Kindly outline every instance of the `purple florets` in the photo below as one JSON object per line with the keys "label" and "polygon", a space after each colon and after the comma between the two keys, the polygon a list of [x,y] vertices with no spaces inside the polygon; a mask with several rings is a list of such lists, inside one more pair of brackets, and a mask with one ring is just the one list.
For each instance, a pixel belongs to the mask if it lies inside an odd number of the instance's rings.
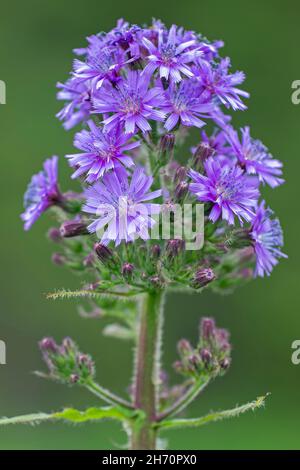
{"label": "purple florets", "polygon": [[125,166],[130,167],[134,164],[132,158],[124,152],[132,150],[141,144],[137,141],[133,141],[129,142],[131,135],[127,135],[121,132],[118,128],[111,132],[104,132],[101,128],[97,127],[93,121],[89,121],[88,125],[91,131],[83,130],[75,135],[74,146],[84,152],[73,155],[67,155],[70,165],[77,169],[72,176],[73,179],[85,174],[87,183],[92,183],[103,176],[107,171],[115,169],[118,165],[122,164]]}
{"label": "purple florets", "polygon": [[[206,285],[232,285],[238,279],[245,278],[243,272],[253,272],[253,244],[257,256],[256,275],[268,274],[282,254],[278,247],[282,246],[281,230],[277,219],[270,219],[269,213],[260,202],[260,187],[266,184],[273,188],[283,183],[281,162],[274,158],[261,141],[251,138],[249,127],[242,128],[239,134],[232,126],[229,110],[246,110],[245,100],[250,95],[238,87],[246,80],[243,72],[231,70],[231,60],[220,56],[221,41],[210,42],[198,33],[173,25],[168,28],[159,20],[154,20],[149,27],[132,25],[121,19],[111,31],[98,33],[87,38],[87,46],[73,50],[76,55],[68,81],[58,84],[58,99],[64,101],[64,105],[57,115],[67,130],[82,123],[84,128],[75,134],[74,146],[79,152],[65,155],[73,170],[72,179],[78,179],[83,188],[82,195],[72,195],[62,204],[56,181],[56,158],[46,162],[44,171],[33,178],[25,199],[26,209],[22,216],[27,230],[50,205],[58,204],[64,210],[68,225],[73,219],[97,235],[102,244],[132,242],[137,238],[147,240],[154,221],[149,209],[162,213],[157,232],[163,239],[157,244],[160,269],[144,267],[139,272],[141,279],[151,279],[161,286],[165,283],[163,270],[174,268],[174,272],[166,276],[169,282],[180,282],[198,290]],[[186,203],[191,205],[195,214],[197,201],[203,203],[205,219],[203,252],[196,256],[186,254],[187,239],[177,240],[177,225],[171,220],[178,207]],[[207,125],[212,128],[212,132],[201,130],[200,139],[192,148],[192,157],[184,163],[184,151],[180,153],[179,148],[191,128],[199,129]],[[172,236],[181,248],[180,256],[169,257]],[[69,259],[69,265],[81,270],[90,251],[76,263]],[[170,217],[169,237],[164,238],[163,217]],[[252,254],[247,261],[238,250],[248,247]],[[175,274],[180,257],[185,272]],[[148,202],[162,195],[161,205]],[[135,262],[134,276],[138,276],[138,269]],[[202,240],[202,232],[194,236]],[[67,263],[68,255],[60,257]],[[230,278],[223,282],[227,272]]]}
{"label": "purple florets", "polygon": [[257,211],[256,216],[252,224],[250,235],[253,241],[256,257],[256,264],[255,275],[259,276],[270,275],[273,268],[278,262],[279,257],[288,257],[280,251],[283,244],[283,235],[280,223],[277,218],[272,218],[273,213],[269,208],[265,208],[265,201],[262,201]]}
{"label": "purple florets", "polygon": [[21,217],[24,222],[24,226],[25,230],[29,230],[33,224],[40,216],[44,212],[53,205],[58,203],[61,199],[61,195],[58,188],[57,177],[57,169],[58,157],[54,156],[51,158],[46,160],[43,166],[43,170],[37,174],[33,176],[24,197],[24,206],[25,210],[21,216]]}
{"label": "purple florets", "polygon": [[232,166],[229,162],[215,159],[211,157],[205,161],[204,165],[206,176],[191,170],[189,174],[193,182],[190,185],[190,191],[196,194],[199,201],[204,202],[211,203],[212,207],[209,217],[212,222],[216,222],[221,217],[230,224],[234,224],[235,215],[241,224],[245,221],[250,222],[253,218],[255,214],[255,209],[259,195],[257,179],[246,176],[240,168],[236,166]]}
{"label": "purple florets", "polygon": [[159,213],[161,207],[157,204],[153,204],[148,202],[162,195],[162,190],[149,191],[153,181],[152,177],[146,176],[142,168],[136,168],[129,182],[127,172],[122,168],[118,168],[112,173],[106,174],[103,178],[102,182],[98,182],[93,186],[87,189],[86,194],[87,201],[82,211],[98,216],[96,220],[87,227],[91,233],[96,231],[98,238],[100,232],[105,228],[102,234],[101,243],[107,243],[112,240],[118,245],[123,241],[133,241],[137,238],[148,239],[149,235],[148,231],[156,222],[150,215]]}

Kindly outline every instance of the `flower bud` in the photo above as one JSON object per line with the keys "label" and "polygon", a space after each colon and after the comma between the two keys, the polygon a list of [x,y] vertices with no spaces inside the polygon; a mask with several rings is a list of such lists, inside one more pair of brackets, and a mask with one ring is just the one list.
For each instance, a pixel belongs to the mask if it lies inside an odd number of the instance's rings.
{"label": "flower bud", "polygon": [[179,167],[178,167],[175,173],[174,179],[174,183],[177,184],[184,181],[186,179],[187,175],[187,168],[182,166],[181,166]]}
{"label": "flower bud", "polygon": [[75,220],[68,220],[64,222],[63,223],[60,228],[60,233],[62,237],[66,238],[77,237],[75,236],[85,235],[89,233],[87,229],[87,227],[85,223]]}
{"label": "flower bud", "polygon": [[201,142],[196,148],[193,155],[193,166],[196,170],[200,170],[203,169],[203,164],[206,159],[214,154],[214,149],[206,142]]}
{"label": "flower bud", "polygon": [[54,353],[57,352],[58,348],[55,341],[52,337],[45,337],[47,338],[43,338],[39,343],[40,350],[43,352],[50,352]]}
{"label": "flower bud", "polygon": [[134,265],[130,263],[125,263],[122,267],[122,274],[126,281],[132,279],[133,274],[134,270]]}
{"label": "flower bud", "polygon": [[221,368],[221,369],[226,370],[229,368],[230,364],[230,359],[226,357],[227,358],[222,359],[219,364]]}
{"label": "flower bud", "polygon": [[154,259],[158,259],[160,257],[161,251],[160,245],[157,244],[152,246],[150,252],[151,250],[151,254]]}
{"label": "flower bud", "polygon": [[180,356],[186,356],[192,353],[192,347],[189,341],[185,339],[181,339],[178,343],[177,346],[178,352]]}
{"label": "flower bud", "polygon": [[53,253],[52,258],[51,258],[53,263],[57,265],[64,265],[66,261],[66,259],[64,255],[60,253]]}
{"label": "flower bud", "polygon": [[102,263],[105,264],[111,260],[113,256],[113,252],[105,245],[100,243],[96,243],[94,246],[94,249],[97,255],[97,256]]}
{"label": "flower bud", "polygon": [[184,200],[188,192],[189,185],[187,182],[183,181],[179,183],[178,184],[176,187],[174,192],[175,200],[180,203],[181,202]]}
{"label": "flower bud", "polygon": [[215,279],[216,276],[211,268],[202,268],[197,271],[193,279],[192,283],[192,287],[196,288],[195,289],[204,287]]}
{"label": "flower bud", "polygon": [[61,234],[59,229],[55,228],[50,228],[47,235],[48,235],[49,240],[50,240],[55,243],[59,243],[62,239]]}
{"label": "flower bud", "polygon": [[185,244],[184,240],[178,239],[172,239],[167,242],[166,249],[166,253],[168,258],[172,259],[179,255],[184,249],[185,248]]}
{"label": "flower bud", "polygon": [[212,359],[212,353],[206,348],[204,348],[200,350],[200,356],[205,365],[209,365],[211,363]]}
{"label": "flower bud", "polygon": [[215,321],[211,318],[202,318],[200,328],[200,334],[204,341],[208,341],[212,339],[214,337],[215,333]]}
{"label": "flower bud", "polygon": [[161,137],[159,145],[160,154],[160,158],[164,161],[165,161],[172,159],[175,142],[175,135],[171,133],[167,133]]}

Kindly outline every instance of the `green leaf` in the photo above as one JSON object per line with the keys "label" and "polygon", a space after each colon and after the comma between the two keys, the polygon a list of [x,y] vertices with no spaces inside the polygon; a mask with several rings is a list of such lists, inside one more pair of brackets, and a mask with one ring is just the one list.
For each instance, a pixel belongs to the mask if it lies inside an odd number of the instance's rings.
{"label": "green leaf", "polygon": [[258,408],[264,406],[266,397],[270,394],[259,397],[256,400],[235,408],[218,412],[213,412],[203,417],[191,419],[175,419],[165,420],[159,423],[158,426],[161,430],[168,429],[188,427],[198,427],[208,423],[218,421],[227,418],[237,417],[241,414],[251,410],[253,411]]}
{"label": "green leaf", "polygon": [[103,419],[107,418],[122,421],[129,419],[131,415],[126,416],[121,410],[116,407],[109,407],[97,408],[89,408],[85,411],[81,411],[71,408],[67,408],[62,411],[49,414],[43,413],[30,414],[11,418],[0,418],[0,425],[19,424],[38,424],[41,422],[52,420],[52,421],[59,420],[63,420],[76,423]]}
{"label": "green leaf", "polygon": [[84,411],[79,411],[75,409],[71,408],[67,408],[61,412],[53,414],[54,419],[61,419],[73,422],[83,422],[87,421],[98,420],[106,418],[109,418],[123,421],[125,417],[123,413],[116,407],[107,407],[99,408],[93,407],[88,409]]}

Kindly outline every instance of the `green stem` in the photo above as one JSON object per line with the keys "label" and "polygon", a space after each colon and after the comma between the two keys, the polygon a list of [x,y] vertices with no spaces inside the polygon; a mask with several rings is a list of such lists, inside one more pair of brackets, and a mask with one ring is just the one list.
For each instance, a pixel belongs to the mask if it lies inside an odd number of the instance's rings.
{"label": "green stem", "polygon": [[98,397],[110,404],[117,405],[127,409],[133,409],[133,407],[130,403],[109,391],[93,381],[89,381],[85,386],[88,390]]}
{"label": "green stem", "polygon": [[184,395],[180,398],[169,408],[158,417],[158,421],[161,421],[168,417],[170,417],[179,413],[185,409],[201,392],[207,385],[211,379],[208,377],[205,378],[202,378],[196,381],[187,391]]}
{"label": "green stem", "polygon": [[160,292],[152,292],[146,294],[143,300],[140,317],[140,327],[136,355],[134,391],[134,406],[143,412],[142,418],[133,423],[131,433],[131,450],[150,450],[156,448],[156,432],[153,425],[156,419],[158,400],[159,370],[160,366],[162,318],[162,310],[163,294]]}

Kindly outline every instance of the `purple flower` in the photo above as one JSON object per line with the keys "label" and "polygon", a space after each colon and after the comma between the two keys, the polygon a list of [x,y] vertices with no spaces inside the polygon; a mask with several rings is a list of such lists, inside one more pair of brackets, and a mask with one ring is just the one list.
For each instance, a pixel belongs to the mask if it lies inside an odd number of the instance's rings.
{"label": "purple flower", "polygon": [[265,209],[265,201],[262,201],[258,208],[255,218],[252,223],[250,234],[253,241],[256,257],[256,263],[255,276],[259,276],[270,275],[273,268],[278,262],[278,258],[282,257],[286,258],[288,257],[279,250],[283,245],[283,236],[281,226],[278,219],[272,219],[273,212],[270,208]]}
{"label": "purple flower", "polygon": [[84,152],[78,154],[65,156],[69,159],[70,166],[77,168],[71,178],[76,178],[86,173],[86,181],[91,184],[103,176],[105,172],[115,169],[121,163],[129,168],[134,164],[130,156],[126,155],[124,152],[131,150],[139,146],[140,142],[136,141],[128,142],[132,135],[122,133],[118,128],[110,133],[105,132],[92,121],[87,122],[91,131],[83,130],[75,135],[74,146]]}
{"label": "purple flower", "polygon": [[125,127],[125,134],[133,134],[138,127],[143,133],[152,130],[148,120],[164,121],[165,113],[153,108],[161,106],[164,102],[162,95],[161,88],[157,87],[149,89],[149,85],[150,77],[143,75],[139,72],[135,71],[129,71],[126,79],[120,82],[114,87],[112,85],[102,86],[94,100],[94,104],[95,112],[106,114],[112,113],[110,116],[105,118],[103,122],[107,131],[113,129],[119,124]]}
{"label": "purple flower", "polygon": [[213,206],[211,211],[209,217],[212,222],[216,222],[220,216],[230,224],[234,224],[235,215],[242,226],[243,219],[248,222],[252,220],[254,216],[253,210],[257,205],[257,200],[259,195],[257,178],[247,176],[240,167],[234,166],[229,162],[220,161],[213,156],[204,161],[205,176],[191,169],[189,175],[193,181],[190,185],[190,191],[196,194],[199,201],[211,203]]}
{"label": "purple flower", "polygon": [[62,121],[64,121],[64,127],[67,131],[82,121],[87,120],[90,115],[91,109],[90,89],[87,82],[82,82],[77,79],[71,78],[65,84],[59,83],[56,86],[62,90],[57,93],[57,99],[68,102],[56,116]]}
{"label": "purple flower", "polygon": [[230,107],[235,110],[245,110],[246,107],[241,100],[240,96],[248,98],[250,94],[235,87],[242,83],[245,78],[244,73],[238,71],[233,74],[229,74],[228,70],[230,67],[230,58],[225,58],[215,67],[208,62],[199,60],[198,66],[193,68],[194,72],[206,93],[207,96],[217,96],[220,101],[228,108]]}
{"label": "purple flower", "polygon": [[37,174],[33,176],[24,197],[24,205],[25,211],[21,214],[21,218],[24,222],[24,229],[29,230],[33,224],[40,216],[44,212],[51,206],[60,202],[62,197],[59,191],[57,181],[57,169],[58,159],[57,155],[44,161],[43,170]]}
{"label": "purple flower", "polygon": [[139,237],[145,240],[149,238],[148,230],[155,224],[155,220],[150,216],[160,212],[160,205],[149,203],[149,201],[162,195],[162,190],[148,192],[153,182],[153,177],[145,175],[143,168],[136,168],[129,182],[126,170],[122,167],[118,167],[114,172],[105,174],[103,178],[102,182],[97,182],[86,190],[87,202],[83,209],[86,212],[97,216],[96,220],[90,224],[88,228],[90,232],[97,232],[98,237],[100,230],[102,235],[101,243],[106,244],[111,240],[115,241],[116,246],[120,244],[122,240],[127,242],[132,241]]}
{"label": "purple flower", "polygon": [[240,163],[246,170],[248,174],[256,174],[261,182],[269,184],[273,188],[283,183],[285,181],[280,177],[282,174],[282,163],[278,160],[274,159],[267,149],[259,140],[251,139],[249,126],[241,129],[242,137],[241,142],[237,133],[233,128],[229,127],[226,133],[229,142],[235,155]]}
{"label": "purple flower", "polygon": [[150,40],[145,37],[143,39],[143,44],[148,50],[150,54],[147,58],[149,62],[145,68],[143,73],[152,75],[158,67],[160,77],[168,80],[170,76],[172,82],[178,82],[182,79],[181,74],[189,78],[193,77],[194,75],[189,65],[198,56],[204,54],[197,49],[195,39],[190,39],[182,42],[180,37],[177,36],[177,27],[173,24],[168,33],[163,29],[158,30],[158,46],[154,45]]}
{"label": "purple flower", "polygon": [[119,80],[118,73],[121,68],[129,61],[125,59],[124,51],[121,50],[114,47],[108,47],[99,40],[99,41],[96,47],[95,42],[90,49],[87,57],[86,62],[76,59],[73,65],[74,71],[73,76],[81,81],[85,81],[90,80],[91,88],[93,90],[100,88],[105,80],[115,83]]}
{"label": "purple flower", "polygon": [[170,114],[165,123],[164,127],[169,131],[173,129],[179,122],[185,126],[194,126],[200,128],[207,124],[199,118],[201,117],[210,118],[209,114],[214,108],[212,104],[203,100],[203,96],[199,92],[199,86],[197,86],[197,82],[189,80],[181,82],[178,86],[175,84],[171,84],[168,90],[165,90],[166,104],[162,105],[162,108],[165,112]]}

